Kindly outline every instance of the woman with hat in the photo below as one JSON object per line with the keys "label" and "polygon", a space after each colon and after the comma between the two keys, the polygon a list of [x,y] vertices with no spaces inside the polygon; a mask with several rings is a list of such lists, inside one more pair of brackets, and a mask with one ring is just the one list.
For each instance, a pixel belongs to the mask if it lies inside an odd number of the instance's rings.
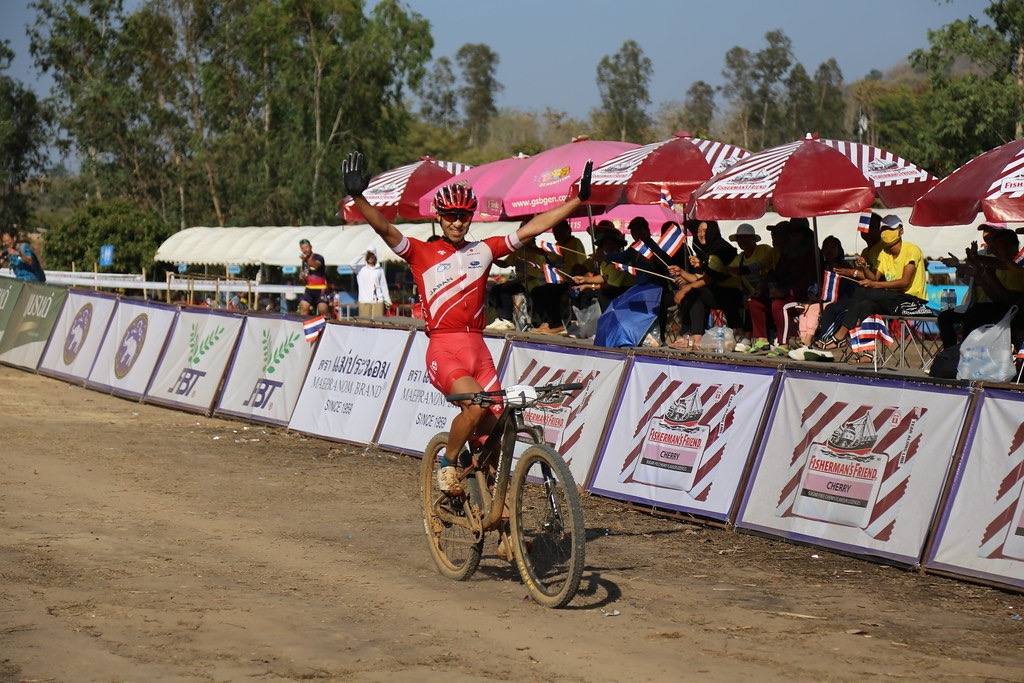
{"label": "woman with hat", "polygon": [[621,253],[627,244],[626,238],[609,222],[602,221],[595,230],[595,247],[594,260],[600,264],[598,273],[591,275],[577,275],[572,278],[581,291],[580,306],[584,306],[591,296],[596,296],[603,312],[611,301],[635,284],[635,277],[627,272],[613,265],[606,257],[609,255]]}
{"label": "woman with hat", "polygon": [[[729,240],[736,243],[741,251],[725,270],[725,271],[740,278],[743,293],[745,310],[749,312],[749,303],[751,299],[767,299],[767,292],[764,285],[766,274],[774,270],[777,262],[777,253],[769,245],[759,244],[761,238],[750,223],[742,223],[737,228],[735,233],[729,236]],[[735,350],[741,352],[749,350],[751,346],[748,312],[741,329],[737,331],[736,338],[740,340],[736,345]],[[767,349],[767,340],[764,341]]]}

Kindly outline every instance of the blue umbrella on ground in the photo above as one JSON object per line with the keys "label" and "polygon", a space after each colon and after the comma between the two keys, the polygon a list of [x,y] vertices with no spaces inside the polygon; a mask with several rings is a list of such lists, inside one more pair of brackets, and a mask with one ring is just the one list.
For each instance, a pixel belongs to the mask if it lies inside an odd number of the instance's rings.
{"label": "blue umbrella on ground", "polygon": [[662,288],[654,285],[635,285],[612,301],[599,318],[594,342],[595,346],[614,347],[639,346],[645,335],[656,322],[662,294]]}

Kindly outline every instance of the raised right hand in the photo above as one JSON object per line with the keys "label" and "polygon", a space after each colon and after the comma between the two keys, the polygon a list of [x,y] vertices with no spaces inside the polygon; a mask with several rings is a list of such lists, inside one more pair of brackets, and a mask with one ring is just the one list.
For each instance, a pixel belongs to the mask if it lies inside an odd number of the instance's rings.
{"label": "raised right hand", "polygon": [[346,192],[349,196],[361,196],[369,184],[369,177],[366,171],[364,156],[359,152],[351,152],[342,163],[343,180]]}

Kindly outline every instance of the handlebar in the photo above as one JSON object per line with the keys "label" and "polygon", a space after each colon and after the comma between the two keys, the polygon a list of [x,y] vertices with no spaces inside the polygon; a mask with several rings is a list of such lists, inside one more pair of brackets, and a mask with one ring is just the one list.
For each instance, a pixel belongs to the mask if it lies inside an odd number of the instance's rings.
{"label": "handlebar", "polygon": [[[514,387],[508,387],[499,390],[450,394],[445,396],[446,400],[453,402],[469,400],[482,404],[494,404],[500,399],[508,396],[508,390]],[[583,389],[585,384],[576,382],[572,383],[558,383],[534,387],[538,397],[544,397],[559,393],[566,393]]]}

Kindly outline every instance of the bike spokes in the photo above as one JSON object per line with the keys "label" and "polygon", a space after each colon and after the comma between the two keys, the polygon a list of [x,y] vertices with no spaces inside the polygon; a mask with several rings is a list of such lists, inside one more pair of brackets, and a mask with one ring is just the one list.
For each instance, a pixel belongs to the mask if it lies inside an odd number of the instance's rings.
{"label": "bike spokes", "polygon": [[444,576],[457,580],[465,580],[474,573],[480,562],[483,543],[482,534],[472,532],[470,519],[479,514],[466,495],[451,496],[441,491],[438,484],[437,474],[439,469],[438,460],[447,442],[447,434],[439,434],[432,439],[425,451],[421,470],[422,474],[424,525],[432,557],[437,568]]}
{"label": "bike spokes", "polygon": [[534,600],[545,606],[560,607],[571,601],[579,586],[584,565],[585,535],[581,503],[568,465],[548,446],[532,446],[524,452],[516,468],[511,485],[513,509],[512,534],[517,546],[516,556],[517,566]]}

